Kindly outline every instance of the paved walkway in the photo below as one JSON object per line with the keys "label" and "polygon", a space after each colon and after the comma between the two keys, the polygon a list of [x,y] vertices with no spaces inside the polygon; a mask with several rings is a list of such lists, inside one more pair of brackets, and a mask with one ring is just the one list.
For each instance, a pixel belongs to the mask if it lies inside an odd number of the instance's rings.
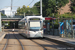
{"label": "paved walkway", "polygon": [[2,36],[4,33],[5,32],[0,32],[0,36]]}
{"label": "paved walkway", "polygon": [[2,41],[2,40],[5,36],[6,35],[5,32],[0,32],[0,41]]}
{"label": "paved walkway", "polygon": [[44,35],[44,37],[49,38],[53,40],[54,40],[65,43],[70,46],[71,46],[75,47],[75,39],[63,38],[59,37],[61,36],[56,36],[48,35]]}

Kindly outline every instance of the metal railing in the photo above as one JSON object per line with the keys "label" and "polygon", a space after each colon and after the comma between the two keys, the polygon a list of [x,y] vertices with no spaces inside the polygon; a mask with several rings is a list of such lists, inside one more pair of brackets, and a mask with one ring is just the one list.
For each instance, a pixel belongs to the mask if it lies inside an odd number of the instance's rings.
{"label": "metal railing", "polygon": [[73,38],[74,40],[75,36],[75,30],[73,30],[70,32],[65,31],[64,33],[64,37],[67,38]]}
{"label": "metal railing", "polygon": [[73,38],[75,38],[75,30],[73,30]]}
{"label": "metal railing", "polygon": [[12,17],[8,16],[10,17],[5,16],[1,16],[1,18],[24,18],[24,16],[14,16]]}

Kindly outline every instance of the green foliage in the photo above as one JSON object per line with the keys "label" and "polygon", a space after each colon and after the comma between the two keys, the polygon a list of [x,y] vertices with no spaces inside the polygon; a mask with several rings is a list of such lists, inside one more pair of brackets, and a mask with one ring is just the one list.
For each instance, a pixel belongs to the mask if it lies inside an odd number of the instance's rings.
{"label": "green foliage", "polygon": [[60,18],[72,18],[71,14],[69,14],[65,13],[65,14],[60,15]]}
{"label": "green foliage", "polygon": [[[10,21],[5,22],[7,21],[2,21],[2,25],[7,26],[9,26]],[[8,25],[4,25],[7,23],[8,23]]]}
{"label": "green foliage", "polygon": [[59,16],[61,18],[71,18],[75,19],[75,13],[66,13]]}
{"label": "green foliage", "polygon": [[71,0],[71,10],[74,14],[75,12],[75,0]]}
{"label": "green foliage", "polygon": [[61,7],[66,5],[69,1],[70,0],[56,0],[58,3],[58,7]]}
{"label": "green foliage", "polygon": [[1,13],[1,16],[7,16],[5,15]]}
{"label": "green foliage", "polygon": [[33,15],[33,13],[32,8],[27,8],[24,4],[22,8],[19,7],[17,10],[16,16],[17,15],[22,15],[23,17],[24,13],[27,15]]}
{"label": "green foliage", "polygon": [[[63,6],[64,6],[70,1],[68,0],[42,0],[43,4],[42,8],[43,6],[43,12],[42,10],[43,14],[43,17],[48,17],[53,16],[53,12],[54,14],[54,15],[58,13],[58,11],[57,10]],[[38,15],[39,12],[40,15],[40,9],[41,8],[37,7],[33,9],[35,9],[34,13],[35,11]],[[40,6],[40,2],[37,2],[37,4],[36,2],[34,6]],[[57,6],[57,7],[56,8],[56,6]]]}
{"label": "green foliage", "polygon": [[[54,16],[58,17],[57,16],[59,8],[61,8],[61,7],[66,5],[69,1],[70,0],[42,0],[43,4],[42,3],[43,7],[42,5],[43,9],[42,11],[43,13],[43,17],[52,17],[54,13]],[[35,3],[33,7],[31,8],[27,8],[24,4],[22,8],[19,7],[17,10],[17,14],[15,15],[23,15],[25,11],[26,15],[34,15],[32,14],[36,15],[40,15],[40,1],[36,3]]]}
{"label": "green foliage", "polygon": [[58,29],[59,28],[59,24],[54,24],[54,29]]}
{"label": "green foliage", "polygon": [[34,15],[39,15],[40,13],[40,2],[36,2],[38,3],[35,3],[33,8],[32,8]]}

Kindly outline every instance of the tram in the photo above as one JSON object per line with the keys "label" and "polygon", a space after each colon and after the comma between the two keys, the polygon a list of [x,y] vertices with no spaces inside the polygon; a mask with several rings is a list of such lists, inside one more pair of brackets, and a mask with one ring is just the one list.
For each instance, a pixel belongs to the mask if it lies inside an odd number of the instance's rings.
{"label": "tram", "polygon": [[27,37],[28,38],[37,38],[42,37],[43,39],[43,17],[41,16],[26,16],[26,17],[21,20],[20,19],[18,26],[19,24],[19,33],[22,35]]}

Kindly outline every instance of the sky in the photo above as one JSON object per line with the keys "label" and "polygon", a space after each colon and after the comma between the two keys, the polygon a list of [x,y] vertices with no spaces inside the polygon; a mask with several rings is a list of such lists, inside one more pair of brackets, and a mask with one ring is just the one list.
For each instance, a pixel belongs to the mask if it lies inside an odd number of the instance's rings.
{"label": "sky", "polygon": [[[16,10],[19,6],[22,7],[23,5],[28,6],[29,5],[31,8],[37,2],[41,0],[34,0],[34,1],[33,0],[12,0],[13,2],[12,2],[13,3],[12,5],[14,6],[17,6],[17,7],[13,7],[12,10]],[[7,8],[8,7],[11,6],[11,0],[0,0],[0,9]],[[33,2],[32,1],[33,1]],[[32,2],[32,3],[31,2]],[[31,3],[31,4],[30,3]],[[30,4],[30,5],[29,4]]]}

